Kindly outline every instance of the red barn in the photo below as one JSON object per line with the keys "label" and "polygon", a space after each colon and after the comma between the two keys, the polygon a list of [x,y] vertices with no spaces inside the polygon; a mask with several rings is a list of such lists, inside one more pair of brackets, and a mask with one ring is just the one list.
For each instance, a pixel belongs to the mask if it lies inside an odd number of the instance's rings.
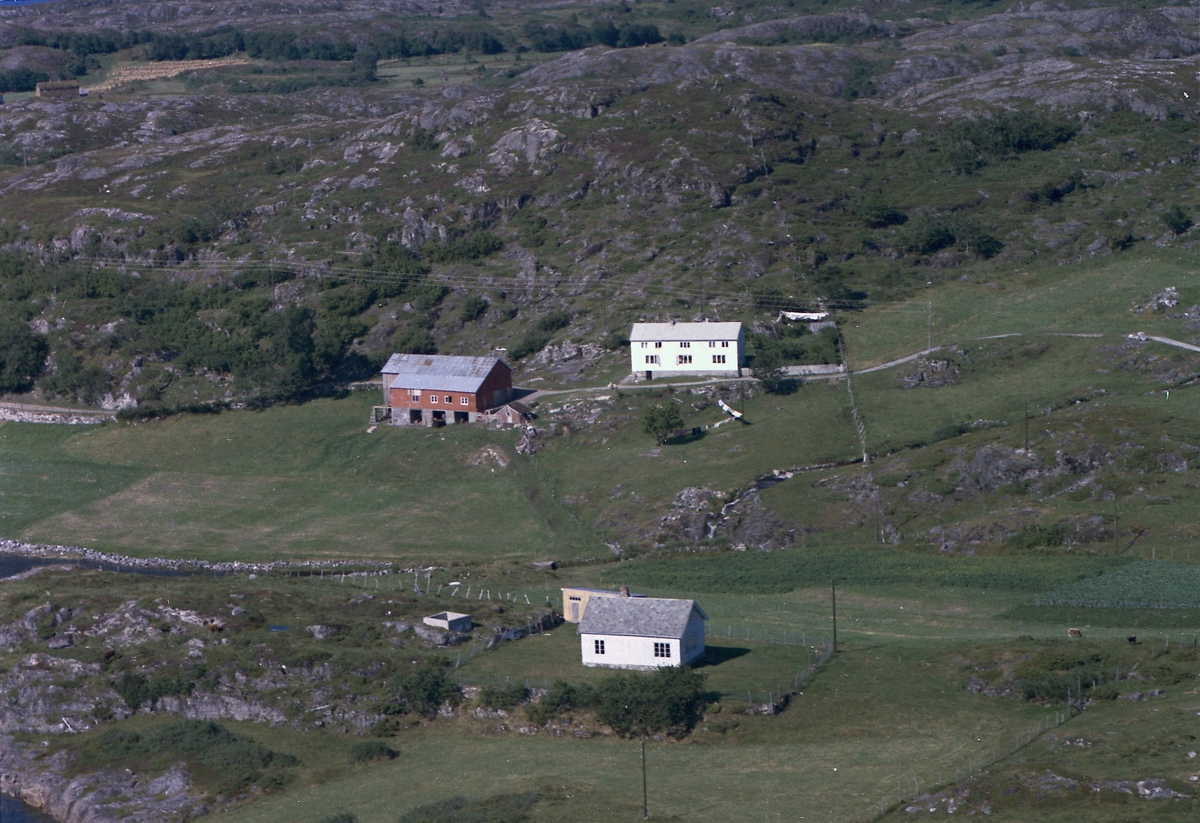
{"label": "red barn", "polygon": [[384,403],[390,410],[390,419],[393,425],[435,425],[474,422],[488,409],[506,402],[512,398],[512,373],[510,368],[498,358],[409,354],[393,354],[382,370]]}

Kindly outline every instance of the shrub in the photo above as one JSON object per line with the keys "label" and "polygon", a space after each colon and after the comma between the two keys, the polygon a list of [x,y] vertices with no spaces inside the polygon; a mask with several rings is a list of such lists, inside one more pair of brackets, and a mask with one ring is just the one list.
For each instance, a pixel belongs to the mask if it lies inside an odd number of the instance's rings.
{"label": "shrub", "polygon": [[478,701],[481,706],[495,710],[509,710],[524,702],[528,698],[529,692],[525,686],[520,684],[513,684],[494,687],[488,686],[481,689],[478,696]]}
{"label": "shrub", "polygon": [[529,330],[508,349],[509,356],[514,360],[520,360],[532,354],[540,352],[551,341],[551,334],[535,330]]}
{"label": "shrub", "polygon": [[538,702],[528,705],[525,710],[530,720],[536,724],[543,725],[567,712],[589,708],[595,703],[594,690],[589,686],[579,687],[562,680],[556,680]]}
{"label": "shrub", "polygon": [[194,682],[188,679],[160,673],[155,674],[148,678],[138,673],[126,672],[112,685],[127,705],[134,710],[147,703],[152,707],[161,697],[188,694],[194,689]]}
{"label": "shrub", "polygon": [[554,310],[539,318],[533,325],[536,330],[546,333],[551,334],[569,325],[571,321],[571,317],[569,313],[563,310]]}
{"label": "shrub", "polygon": [[663,732],[678,736],[686,734],[695,724],[705,703],[703,689],[705,677],[687,666],[661,668],[649,675],[621,673],[611,676],[600,683],[596,690],[595,708],[597,720],[613,728],[618,734],[643,736]]}
{"label": "shrub", "polygon": [[272,788],[284,784],[287,776],[281,770],[294,766],[298,761],[290,755],[275,752],[266,747],[210,721],[185,720],[161,725],[139,732],[112,730],[84,744],[89,756],[111,766],[128,764],[144,768],[147,761],[174,762],[182,758],[194,767],[201,767],[197,775],[198,782],[215,783],[219,790],[225,792],[237,791],[256,783],[263,788]]}
{"label": "shrub", "polygon": [[378,760],[389,760],[397,757],[399,753],[394,750],[383,740],[375,739],[356,743],[349,751],[349,762],[358,764],[372,762]]}
{"label": "shrub", "polygon": [[438,709],[444,704],[457,705],[461,699],[461,693],[457,685],[453,684],[446,676],[447,665],[444,660],[426,659],[414,671],[401,680],[396,695],[384,708],[385,713],[392,714],[417,713],[429,718],[436,716]]}
{"label": "shrub", "polygon": [[428,260],[441,263],[454,262],[470,262],[490,255],[502,249],[504,244],[500,238],[491,232],[479,231],[461,238],[425,244],[421,249],[422,255]]}
{"label": "shrub", "polygon": [[1163,211],[1162,218],[1163,222],[1169,230],[1176,234],[1181,234],[1187,231],[1194,224],[1188,212],[1179,204],[1176,204]]}
{"label": "shrub", "polygon": [[339,812],[327,816],[321,819],[318,823],[358,823],[357,816],[349,812]]}
{"label": "shrub", "polygon": [[1037,525],[1028,526],[1005,540],[1006,545],[1021,549],[1029,549],[1046,546],[1061,546],[1072,529],[1070,524],[1062,523],[1048,527]]}
{"label": "shrub", "polygon": [[878,197],[868,197],[859,202],[853,209],[855,215],[869,227],[874,228],[881,228],[894,225],[900,225],[906,222],[908,218],[906,214],[885,201]]}
{"label": "shrub", "polygon": [[469,295],[464,300],[460,308],[460,319],[465,323],[471,322],[483,316],[488,310],[490,303],[484,298],[478,295]]}

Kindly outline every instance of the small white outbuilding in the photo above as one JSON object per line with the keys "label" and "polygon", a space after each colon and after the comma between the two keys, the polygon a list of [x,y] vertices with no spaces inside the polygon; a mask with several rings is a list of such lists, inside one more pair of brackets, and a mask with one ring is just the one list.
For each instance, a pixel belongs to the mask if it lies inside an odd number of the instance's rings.
{"label": "small white outbuilding", "polygon": [[745,363],[744,331],[741,322],[698,322],[634,323],[630,335],[631,367],[633,372],[647,377],[694,374],[708,374],[738,376]]}
{"label": "small white outbuilding", "polygon": [[619,596],[594,598],[590,600],[577,629],[581,642],[582,661],[585,666],[649,670],[661,667],[689,664],[703,654],[706,616],[694,600]]}

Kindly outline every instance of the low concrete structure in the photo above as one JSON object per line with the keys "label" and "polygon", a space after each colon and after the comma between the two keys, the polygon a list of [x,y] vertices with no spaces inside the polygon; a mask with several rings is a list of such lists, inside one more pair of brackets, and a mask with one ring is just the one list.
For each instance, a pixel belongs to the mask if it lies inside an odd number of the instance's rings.
{"label": "low concrete structure", "polygon": [[471,616],[466,614],[451,612],[443,612],[423,617],[423,623],[430,626],[448,631],[466,633],[471,631],[473,624]]}

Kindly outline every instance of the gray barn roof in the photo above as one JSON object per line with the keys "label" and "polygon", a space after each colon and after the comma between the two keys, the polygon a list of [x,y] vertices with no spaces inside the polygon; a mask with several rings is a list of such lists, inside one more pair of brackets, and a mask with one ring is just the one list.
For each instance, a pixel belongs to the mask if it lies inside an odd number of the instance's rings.
{"label": "gray barn roof", "polygon": [[631,342],[651,341],[701,341],[738,340],[743,325],[739,322],[684,322],[668,323],[634,323],[630,335]]}
{"label": "gray barn roof", "polygon": [[600,634],[626,636],[682,638],[694,609],[706,621],[707,617],[694,600],[638,597],[593,597],[589,602],[577,630],[578,634]]}
{"label": "gray barn roof", "polygon": [[408,354],[393,354],[382,369],[385,385],[389,388],[456,391],[469,393],[477,391],[500,360],[494,357],[478,357]]}

